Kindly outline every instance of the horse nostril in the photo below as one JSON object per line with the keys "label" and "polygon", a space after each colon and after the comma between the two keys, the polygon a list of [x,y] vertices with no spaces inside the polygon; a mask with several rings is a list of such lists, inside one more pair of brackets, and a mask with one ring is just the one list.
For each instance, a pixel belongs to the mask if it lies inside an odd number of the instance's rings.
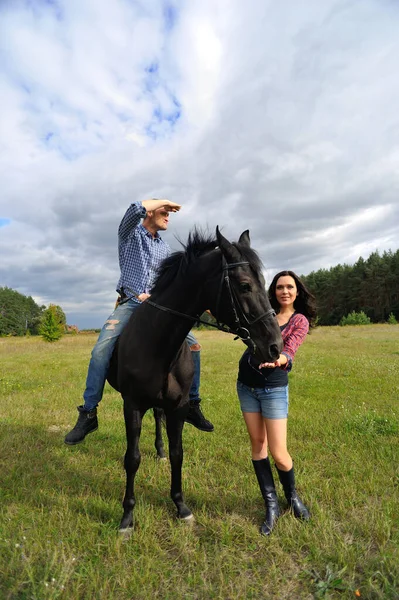
{"label": "horse nostril", "polygon": [[272,359],[277,359],[279,356],[280,355],[279,350],[277,344],[271,344],[270,348],[269,349]]}

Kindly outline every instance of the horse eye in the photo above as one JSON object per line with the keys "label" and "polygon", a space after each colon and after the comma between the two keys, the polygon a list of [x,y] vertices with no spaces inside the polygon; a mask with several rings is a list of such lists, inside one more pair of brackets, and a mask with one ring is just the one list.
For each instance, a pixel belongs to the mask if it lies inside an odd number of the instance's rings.
{"label": "horse eye", "polygon": [[243,292],[249,292],[251,291],[251,287],[249,283],[240,283],[240,290]]}

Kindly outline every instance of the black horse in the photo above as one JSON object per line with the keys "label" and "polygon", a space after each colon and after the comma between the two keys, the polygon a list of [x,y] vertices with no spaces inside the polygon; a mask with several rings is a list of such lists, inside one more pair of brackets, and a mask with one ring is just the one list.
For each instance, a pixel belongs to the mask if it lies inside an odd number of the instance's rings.
{"label": "black horse", "polygon": [[196,320],[208,308],[222,329],[221,323],[245,342],[260,361],[273,361],[277,359],[282,348],[282,340],[276,317],[268,298],[261,270],[261,262],[255,251],[251,248],[248,230],[241,235],[238,243],[231,243],[216,229],[216,239],[207,239],[196,230],[190,235],[184,251],[174,253],[163,262],[149,300],[145,301],[133,314],[120,337],[110,365],[108,382],[123,395],[127,445],[124,464],[127,478],[120,532],[133,527],[133,510],[135,505],[134,480],[141,458],[139,447],[142,419],[147,410],[156,407],[164,410],[166,421],[171,469],[171,497],[177,508],[177,518],[189,521],[194,516],[183,500],[181,482],[181,472],[183,457],[182,432],[189,405],[188,397],[194,369],[190,350],[184,339]]}

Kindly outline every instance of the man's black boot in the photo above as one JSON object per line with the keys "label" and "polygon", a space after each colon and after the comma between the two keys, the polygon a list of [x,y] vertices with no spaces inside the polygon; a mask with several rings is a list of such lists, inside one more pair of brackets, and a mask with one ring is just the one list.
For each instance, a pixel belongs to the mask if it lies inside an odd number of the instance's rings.
{"label": "man's black boot", "polygon": [[83,441],[88,433],[90,433],[98,429],[97,409],[95,408],[90,411],[86,411],[83,406],[78,406],[77,408],[79,412],[78,420],[75,426],[66,436],[64,442],[69,445],[74,445],[79,443]]}
{"label": "man's black boot", "polygon": [[214,431],[214,427],[212,423],[204,417],[200,406],[200,402],[190,401],[189,404],[189,411],[185,420],[187,422],[191,424],[201,431],[210,432]]}
{"label": "man's black boot", "polygon": [[285,496],[289,505],[293,512],[295,517],[299,519],[306,520],[310,520],[310,513],[308,509],[299,498],[295,488],[295,479],[294,468],[292,467],[290,471],[283,471],[277,468],[277,465],[276,467],[280,481],[283,487]]}
{"label": "man's black boot", "polygon": [[265,503],[266,511],[264,522],[262,524],[260,530],[261,534],[266,536],[270,535],[277,520],[280,514],[275,486],[269,458],[258,460],[252,460],[259,486],[261,492]]}

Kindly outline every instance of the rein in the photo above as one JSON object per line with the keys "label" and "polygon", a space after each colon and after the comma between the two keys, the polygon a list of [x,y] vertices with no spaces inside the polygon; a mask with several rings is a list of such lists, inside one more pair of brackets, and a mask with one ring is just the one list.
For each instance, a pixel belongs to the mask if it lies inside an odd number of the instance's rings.
{"label": "rein", "polygon": [[[250,349],[254,354],[256,350],[256,345],[250,335],[249,329],[242,325],[236,308],[239,307],[239,311],[244,322],[244,323],[248,328],[263,318],[274,317],[276,314],[273,308],[269,309],[250,322],[242,309],[237,297],[230,283],[229,270],[241,266],[249,266],[249,261],[244,261],[232,263],[227,263],[223,255],[222,272],[222,276],[219,288],[216,309],[216,314],[218,311],[223,285],[225,282],[228,293],[234,318],[234,329],[228,328],[227,332],[236,335],[235,339],[241,339]],[[217,325],[213,326],[223,331],[226,331],[217,319]]]}
{"label": "rein", "polygon": [[[253,353],[256,351],[256,345],[250,335],[249,329],[242,326],[237,310],[237,305],[245,325],[249,327],[265,317],[275,317],[276,314],[273,308],[269,309],[250,322],[242,309],[234,291],[231,286],[229,275],[229,270],[240,266],[249,265],[248,261],[237,262],[233,263],[227,263],[223,255],[222,274],[218,292],[216,307],[216,313],[218,313],[223,286],[225,282],[230,301],[234,319],[234,324],[233,328],[219,322],[218,316],[215,324],[205,321],[198,316],[192,316],[158,304],[149,299],[145,300],[145,303],[159,310],[190,320],[194,323],[201,323],[208,326],[213,327],[221,331],[235,335],[235,340],[240,339],[248,346]],[[128,296],[118,303],[120,306],[132,298]],[[129,288],[135,298],[139,295]]]}

